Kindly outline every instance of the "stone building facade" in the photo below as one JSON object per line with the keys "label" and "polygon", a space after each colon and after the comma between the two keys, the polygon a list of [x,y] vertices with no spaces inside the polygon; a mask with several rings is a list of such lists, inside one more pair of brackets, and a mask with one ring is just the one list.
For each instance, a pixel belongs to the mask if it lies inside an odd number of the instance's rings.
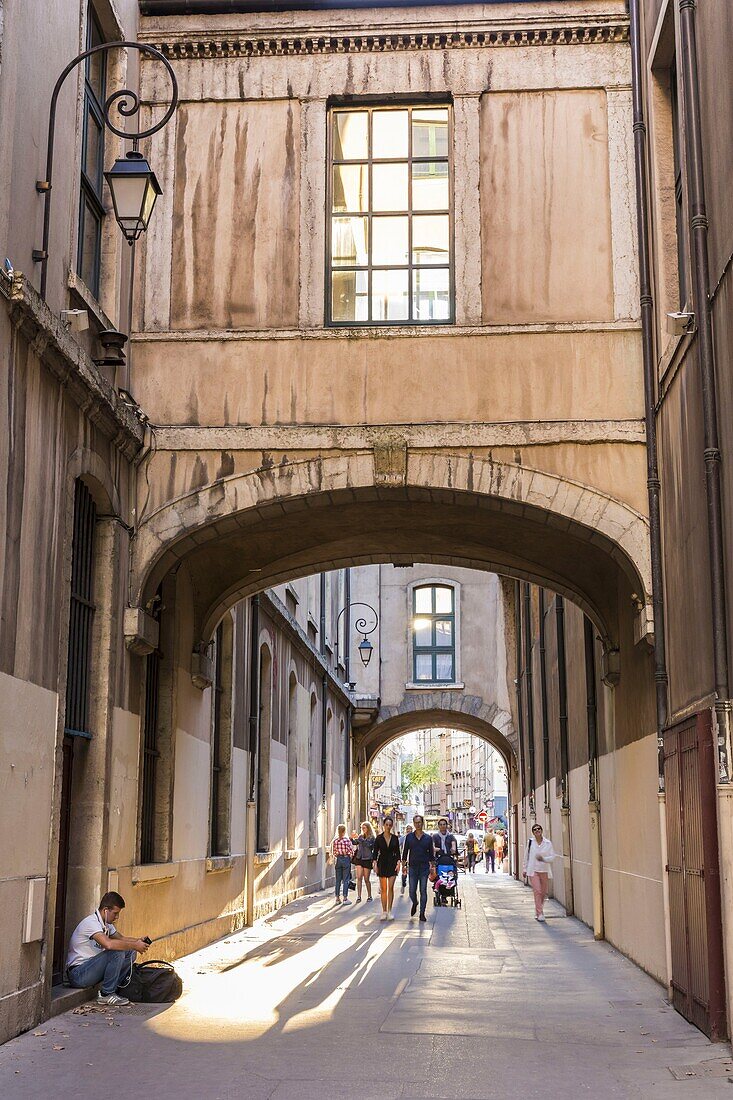
{"label": "stone building facade", "polygon": [[[23,845],[3,845],[0,1013],[4,1035],[31,1025],[47,1010],[67,912],[58,902],[58,867],[66,866],[74,905],[87,908],[106,884],[127,892],[130,925],[143,921],[171,957],[324,880],[323,845],[336,816],[364,810],[372,755],[406,728],[454,727],[487,737],[508,759],[517,842],[540,804],[558,833],[570,818],[576,911],[663,982],[671,981],[680,926],[668,883],[664,845],[681,818],[659,815],[655,695],[664,622],[654,570],[655,478],[648,468],[645,386],[649,293],[639,293],[630,28],[626,0],[541,0],[273,12],[271,4],[85,0],[6,7],[0,55],[0,244],[11,265],[0,277],[3,437],[0,671],[5,718],[0,816],[3,838],[25,823]],[[720,570],[704,600],[690,597],[703,555],[701,495],[690,471],[718,461],[719,446],[694,447],[686,427],[703,421],[693,332],[661,356],[659,438],[663,469],[671,717],[728,713],[719,624]],[[56,76],[90,41],[136,40],[159,48],[174,69],[181,98],[172,122],[143,145],[163,189],[134,262],[116,227],[102,173],[122,144],[98,125],[106,96],[127,84],[141,93],[143,121],[161,117],[171,97],[165,66],[121,52],[70,76],[60,96],[45,301],[38,273],[48,103]],[[493,629],[461,612],[482,669],[426,688],[425,669],[445,671],[446,646],[410,646],[403,583],[395,567],[415,568],[422,582],[481,569],[495,592]],[[530,764],[528,670],[552,645],[544,629],[558,592],[567,606],[568,714],[557,704],[557,727],[578,720],[592,667],[598,692],[597,742],[571,731],[569,766]],[[381,666],[373,661],[355,680],[335,652],[344,569],[368,604],[380,593]],[[715,107],[706,106],[707,178],[716,180],[716,355],[725,353],[725,147],[711,136]],[[718,803],[724,888],[730,881],[730,785],[719,783]],[[98,337],[112,329],[129,335],[126,362],[109,362]],[[630,806],[650,836],[642,860],[625,833]],[[707,15],[703,31],[717,50],[728,42],[726,17]],[[645,44],[668,41],[654,34],[660,3],[643,4]],[[600,810],[581,790],[591,771],[600,785]],[[80,331],[61,312],[85,309],[90,328]],[[654,252],[660,277],[675,267],[661,246]],[[694,660],[687,661],[686,624],[697,623]],[[572,791],[558,816],[557,775]],[[689,223],[696,246],[703,226],[697,204]],[[412,616],[445,621],[434,607]],[[628,912],[645,925],[631,935]]]}

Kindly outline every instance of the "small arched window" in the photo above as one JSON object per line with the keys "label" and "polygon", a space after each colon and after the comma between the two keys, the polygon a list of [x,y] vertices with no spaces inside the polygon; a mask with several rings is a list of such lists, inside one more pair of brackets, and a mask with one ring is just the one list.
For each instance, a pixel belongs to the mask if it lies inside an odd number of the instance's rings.
{"label": "small arched window", "polygon": [[455,590],[451,585],[424,585],[413,589],[413,682],[451,683],[455,681]]}

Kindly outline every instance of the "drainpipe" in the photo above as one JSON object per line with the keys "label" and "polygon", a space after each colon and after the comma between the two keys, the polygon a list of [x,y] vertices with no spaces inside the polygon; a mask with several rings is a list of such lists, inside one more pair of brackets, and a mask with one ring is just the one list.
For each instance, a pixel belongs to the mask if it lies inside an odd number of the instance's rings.
{"label": "drainpipe", "polygon": [[532,640],[531,591],[531,585],[525,581],[524,590],[524,628],[525,668],[524,673],[526,685],[527,721],[527,733],[529,753],[529,771],[530,785],[529,802],[530,816],[533,822],[536,818],[535,797],[535,785],[536,781],[535,770],[534,719],[533,702]]}
{"label": "drainpipe", "polygon": [[719,783],[730,783],[730,719],[731,707],[728,664],[723,516],[721,493],[721,454],[719,446],[715,360],[709,287],[708,228],[705,191],[696,40],[696,0],[679,0],[679,19],[687,160],[687,175],[691,217],[690,226],[692,245],[694,299],[701,378],[704,432],[704,453],[707,507],[715,683],[715,714],[717,730]]}
{"label": "drainpipe", "polygon": [[[327,793],[327,716],[328,694],[328,678],[324,672],[322,679],[322,714],[321,747],[322,800],[321,807],[323,825],[322,830],[323,840],[321,856],[321,888],[325,890],[326,880],[326,862],[325,849],[328,842],[328,816]],[[325,616],[322,609],[321,620],[325,624]]]}
{"label": "drainpipe", "polygon": [[597,705],[595,659],[595,640],[593,623],[585,616],[584,623],[585,660],[587,705],[588,760],[589,776],[589,816],[591,848],[591,860],[594,939],[599,940],[604,939],[602,859],[600,808],[597,773],[598,750],[597,735]]}
{"label": "drainpipe", "polygon": [[521,780],[520,798],[521,802],[521,817],[524,822],[526,818],[525,806],[527,791],[527,772],[525,754],[524,719],[522,693],[523,666],[522,661],[522,628],[521,605],[521,588],[520,581],[515,581],[515,623],[516,677],[515,682]]}
{"label": "drainpipe", "polygon": [[556,594],[556,632],[558,656],[558,680],[559,726],[561,773],[561,810],[566,913],[571,916],[574,912],[574,897],[572,863],[572,838],[570,808],[569,775],[569,747],[568,724],[567,679],[564,610],[564,598]]}
{"label": "drainpipe", "polygon": [[545,613],[545,596],[543,587],[538,589],[539,602],[539,633],[541,708],[543,732],[543,766],[544,788],[544,811],[547,816],[551,811],[549,797],[549,782],[550,760],[548,703],[547,690]]}
{"label": "drainpipe", "polygon": [[245,862],[245,925],[252,925],[254,917],[254,862],[256,839],[256,771],[258,755],[259,717],[260,702],[259,693],[260,682],[259,667],[259,621],[260,599],[259,595],[253,595],[250,605],[250,662],[249,757],[249,790],[246,811]]}
{"label": "drainpipe", "polygon": [[645,404],[645,418],[652,596],[654,624],[654,649],[659,791],[664,792],[664,757],[663,734],[668,718],[668,677],[666,661],[665,617],[660,507],[660,489],[655,407],[657,388],[654,331],[654,307],[651,278],[646,139],[643,92],[643,72],[639,0],[630,0],[632,71],[632,93],[640,288],[640,303]]}
{"label": "drainpipe", "polygon": [[[648,202],[647,135],[644,111],[643,80],[644,68],[642,54],[639,0],[630,0],[630,25],[632,68],[632,93],[640,295],[645,404],[648,503],[649,508],[652,603],[654,623],[654,666],[658,760],[658,801],[662,862],[663,869],[667,866],[666,800],[664,770],[664,732],[668,719],[668,677],[666,659],[666,638],[660,508],[660,482],[659,478],[655,404],[657,388],[654,337],[654,307],[652,289],[650,255],[650,219]],[[669,880],[665,869],[662,875],[667,981],[670,994],[672,974]]]}

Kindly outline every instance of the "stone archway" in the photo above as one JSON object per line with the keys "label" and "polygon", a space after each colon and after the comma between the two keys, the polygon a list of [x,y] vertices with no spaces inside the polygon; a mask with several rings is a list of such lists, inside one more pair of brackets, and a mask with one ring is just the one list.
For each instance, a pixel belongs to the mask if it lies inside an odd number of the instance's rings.
{"label": "stone archway", "polygon": [[517,791],[518,771],[515,748],[516,740],[512,716],[494,703],[488,703],[478,696],[425,691],[412,696],[396,707],[381,708],[374,723],[354,735],[352,779],[361,820],[365,817],[368,800],[367,780],[372,763],[379,752],[392,742],[416,730],[432,728],[447,728],[459,730],[481,738],[497,750],[506,762],[510,798]]}
{"label": "stone archway", "polygon": [[137,532],[133,548],[132,591],[134,601],[144,607],[163,575],[186,559],[197,578],[196,635],[205,642],[228,607],[252,593],[294,577],[344,566],[405,558],[484,569],[540,583],[573,599],[596,623],[610,651],[618,648],[620,589],[637,615],[636,638],[651,631],[648,526],[646,518],[628,505],[589,486],[528,467],[481,458],[431,451],[406,454],[401,474],[383,470],[372,450],[267,465],[221,479],[163,504],[148,515]]}

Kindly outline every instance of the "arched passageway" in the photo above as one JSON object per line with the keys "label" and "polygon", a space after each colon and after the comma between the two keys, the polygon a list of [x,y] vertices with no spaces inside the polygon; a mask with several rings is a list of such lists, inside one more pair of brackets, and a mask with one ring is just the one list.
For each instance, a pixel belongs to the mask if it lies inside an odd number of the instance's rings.
{"label": "arched passageway", "polygon": [[399,484],[378,475],[372,451],[268,466],[219,480],[157,507],[144,518],[133,546],[132,601],[145,608],[163,576],[184,561],[193,578],[195,642],[206,643],[223,613],[245,596],[299,576],[350,565],[390,561],[433,562],[483,569],[538,583],[572,599],[593,619],[610,654],[619,652],[624,618],[636,638],[646,636],[651,628],[647,520],[630,506],[591,487],[533,469],[484,459],[439,453],[409,455]]}

